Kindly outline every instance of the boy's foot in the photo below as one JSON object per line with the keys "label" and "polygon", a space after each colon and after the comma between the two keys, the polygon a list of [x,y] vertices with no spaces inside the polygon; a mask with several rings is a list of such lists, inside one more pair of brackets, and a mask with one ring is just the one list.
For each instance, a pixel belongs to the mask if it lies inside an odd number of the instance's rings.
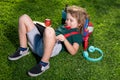
{"label": "boy's foot", "polygon": [[28,50],[22,51],[21,51],[19,47],[18,49],[14,54],[9,56],[8,59],[11,60],[17,60],[23,57],[24,56],[28,55],[29,53],[29,48],[26,49]]}
{"label": "boy's foot", "polygon": [[48,65],[45,66],[45,67],[40,64],[38,64],[28,71],[28,75],[32,77],[34,77],[40,75],[48,69],[49,69],[50,65],[49,67],[49,62]]}

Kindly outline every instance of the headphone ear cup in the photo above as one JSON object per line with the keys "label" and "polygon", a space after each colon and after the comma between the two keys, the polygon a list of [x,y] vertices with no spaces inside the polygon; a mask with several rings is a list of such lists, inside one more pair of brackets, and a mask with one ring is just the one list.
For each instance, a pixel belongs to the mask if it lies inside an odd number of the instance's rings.
{"label": "headphone ear cup", "polygon": [[87,51],[84,51],[83,54],[84,57],[87,58],[88,58],[89,55]]}
{"label": "headphone ear cup", "polygon": [[90,46],[88,49],[89,52],[94,52],[95,51],[95,47],[94,46]]}
{"label": "headphone ear cup", "polygon": [[103,57],[103,53],[101,49],[97,48],[94,49],[96,50],[101,54],[102,54]]}

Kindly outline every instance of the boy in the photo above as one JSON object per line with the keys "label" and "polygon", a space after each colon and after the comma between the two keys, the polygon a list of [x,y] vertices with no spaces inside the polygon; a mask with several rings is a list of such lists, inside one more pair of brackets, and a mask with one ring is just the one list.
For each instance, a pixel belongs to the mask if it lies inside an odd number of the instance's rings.
{"label": "boy", "polygon": [[29,45],[33,52],[38,55],[42,57],[41,61],[35,66],[28,71],[28,74],[31,76],[37,76],[41,74],[50,67],[50,61],[49,63],[50,57],[52,57],[59,54],[61,50],[65,50],[69,52],[71,55],[75,55],[77,52],[79,48],[79,46],[82,42],[82,36],[80,32],[85,23],[86,18],[88,18],[88,16],[86,12],[83,8],[76,6],[70,6],[68,7],[67,8],[67,15],[65,23],[66,24],[62,26],[55,31],[52,27],[48,27],[38,26],[40,27],[35,26],[33,22],[29,16],[27,15],[26,14],[21,16],[19,20],[19,30],[18,28],[19,34],[20,46],[18,50],[12,55],[7,58],[10,60],[17,60],[28,54],[27,41],[28,40]]}

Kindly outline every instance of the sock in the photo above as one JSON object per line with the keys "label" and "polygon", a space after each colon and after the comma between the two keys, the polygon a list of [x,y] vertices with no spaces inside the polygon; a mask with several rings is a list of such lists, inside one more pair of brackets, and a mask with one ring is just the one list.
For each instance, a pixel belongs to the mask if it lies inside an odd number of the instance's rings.
{"label": "sock", "polygon": [[20,50],[23,51],[27,50],[27,48],[20,47]]}
{"label": "sock", "polygon": [[41,61],[40,61],[39,65],[40,64],[45,67],[46,65],[47,67],[48,63]]}

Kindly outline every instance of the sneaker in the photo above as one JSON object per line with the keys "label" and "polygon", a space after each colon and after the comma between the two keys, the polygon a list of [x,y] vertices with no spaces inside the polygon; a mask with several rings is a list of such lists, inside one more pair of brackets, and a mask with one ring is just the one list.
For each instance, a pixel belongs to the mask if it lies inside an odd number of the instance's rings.
{"label": "sneaker", "polygon": [[32,77],[34,77],[40,75],[48,69],[49,69],[50,65],[49,67],[49,62],[47,66],[45,66],[45,67],[40,64],[38,64],[28,71],[28,75]]}
{"label": "sneaker", "polygon": [[22,51],[21,52],[19,47],[18,49],[14,54],[9,56],[8,59],[11,60],[17,60],[23,57],[24,56],[28,55],[29,53],[29,48],[26,49],[28,50]]}

